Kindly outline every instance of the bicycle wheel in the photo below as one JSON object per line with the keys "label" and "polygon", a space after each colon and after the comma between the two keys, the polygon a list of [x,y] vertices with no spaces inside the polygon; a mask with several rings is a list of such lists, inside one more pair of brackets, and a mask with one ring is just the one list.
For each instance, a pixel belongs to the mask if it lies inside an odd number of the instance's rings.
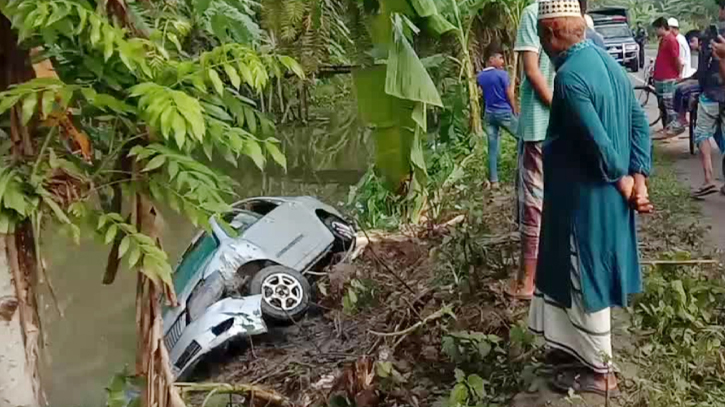
{"label": "bicycle wheel", "polygon": [[650,126],[654,126],[662,119],[661,115],[661,111],[658,105],[658,99],[656,94],[652,88],[648,86],[636,86],[634,89],[635,95],[641,106],[645,110]]}

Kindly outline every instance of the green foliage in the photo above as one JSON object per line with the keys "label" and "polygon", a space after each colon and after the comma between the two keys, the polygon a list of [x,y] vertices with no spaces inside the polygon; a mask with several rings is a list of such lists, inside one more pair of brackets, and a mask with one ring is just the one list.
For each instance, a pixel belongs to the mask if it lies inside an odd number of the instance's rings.
{"label": "green foliage", "polygon": [[[307,72],[316,71],[322,64],[343,64],[350,63],[350,50],[354,47],[353,38],[349,27],[354,27],[358,10],[357,5],[353,2],[321,0],[261,0],[261,24],[267,31],[269,47],[292,56],[300,62]],[[357,38],[356,42],[361,42],[362,38]]]}
{"label": "green foliage", "polygon": [[676,405],[700,406],[723,399],[725,384],[725,366],[723,362],[721,346],[725,339],[725,317],[720,306],[725,298],[725,287],[721,279],[714,279],[685,268],[669,266],[656,268],[646,277],[645,292],[635,303],[635,325],[645,335],[636,356],[639,363],[645,367],[649,373],[643,384],[642,396],[651,401],[654,406]]}
{"label": "green foliage", "polygon": [[343,311],[349,315],[353,315],[366,308],[372,305],[376,297],[376,290],[374,282],[370,280],[366,280],[362,281],[357,279],[352,279],[342,299]]}
{"label": "green foliage", "polygon": [[[26,161],[0,162],[0,229],[7,232],[24,219],[41,220],[43,211],[51,214],[54,219],[80,233],[79,223],[97,217],[97,231],[107,244],[120,242],[119,257],[126,257],[130,266],[139,266],[152,278],[169,283],[171,270],[165,254],[155,246],[155,242],[135,229],[119,210],[108,205],[118,193],[143,194],[186,215],[194,224],[205,224],[208,217],[228,209],[227,201],[233,196],[234,181],[212,169],[203,157],[211,161],[215,153],[235,165],[243,158],[248,158],[263,170],[269,159],[286,169],[286,159],[274,137],[274,123],[257,109],[258,98],[273,80],[289,74],[302,78],[305,72],[294,59],[277,53],[271,54],[257,48],[259,33],[252,20],[255,3],[238,0],[196,1],[189,5],[182,3],[130,2],[127,10],[111,12],[106,2],[33,0],[0,2],[0,11],[10,19],[24,46],[43,48],[43,58],[50,57],[60,79],[38,79],[15,85],[0,94],[0,114],[7,114],[12,107],[21,113],[22,123],[37,122],[38,152]],[[200,22],[209,26],[207,41],[200,50],[192,26]],[[231,12],[230,7],[248,18]]]}
{"label": "green foliage", "polygon": [[504,351],[501,346],[501,338],[495,335],[488,335],[478,332],[452,332],[443,337],[442,344],[442,351],[458,366],[463,366],[471,371],[481,371],[486,364],[491,360],[490,357],[495,357],[496,353],[500,354]]}
{"label": "green foliage", "polygon": [[138,232],[135,226],[128,224],[120,214],[116,213],[100,214],[96,230],[103,238],[103,242],[107,245],[111,244],[118,236],[122,236],[118,255],[119,259],[126,257],[129,268],[137,267],[152,280],[159,280],[171,285],[171,270],[166,253],[160,249],[155,241],[146,235]]}
{"label": "green foliage", "polygon": [[255,9],[259,7],[259,3],[249,0],[196,0],[192,2],[196,13],[201,15],[200,22],[208,34],[212,35],[224,42],[229,42],[247,44],[252,44],[257,42],[261,39],[262,32],[257,22]]}
{"label": "green foliage", "polygon": [[[523,365],[508,360],[507,353],[511,352],[511,347],[526,345],[521,349],[528,350],[533,342],[532,336],[518,332],[519,327],[512,327],[513,336],[507,342],[495,335],[485,334],[478,332],[452,332],[445,335],[442,340],[442,351],[455,365],[455,382],[448,397],[443,400],[443,404],[451,407],[474,406],[492,406],[504,405],[506,398],[505,394],[518,388],[525,380],[529,380],[533,376],[530,368],[523,369]],[[464,372],[478,372],[475,374],[468,374]]]}
{"label": "green foliage", "polygon": [[[355,72],[357,98],[363,120],[373,127],[376,149],[376,164],[391,191],[401,194],[407,192],[410,206],[411,221],[418,223],[426,198],[426,176],[422,145],[422,138],[427,132],[427,106],[442,106],[440,96],[429,74],[411,45],[412,38],[421,31],[411,19],[420,19],[423,23],[438,20],[436,35],[452,30],[453,26],[440,24],[441,17],[432,1],[416,0],[409,5],[395,0],[374,0],[368,5],[368,27],[373,47],[370,54],[378,65]],[[382,59],[386,65],[383,79]],[[381,89],[382,82],[386,86]]]}
{"label": "green foliage", "polygon": [[718,282],[714,282],[701,278],[695,278],[679,272],[665,273],[663,269],[659,268],[647,280],[645,286],[645,293],[637,303],[638,324],[645,330],[652,330],[664,344],[687,348],[697,344],[699,334],[706,332],[712,346],[719,347],[723,332],[720,323],[725,322],[725,318],[718,311],[718,305],[725,300],[725,289]]}
{"label": "green foliage", "polygon": [[113,376],[106,389],[107,400],[106,407],[141,407],[141,393],[142,383],[137,377],[130,375],[127,368],[121,372]]}
{"label": "green foliage", "polygon": [[476,374],[467,375],[460,369],[455,370],[456,383],[452,389],[446,404],[449,407],[482,406],[492,406],[493,405],[484,403],[488,395],[486,391],[486,387],[489,383]]}

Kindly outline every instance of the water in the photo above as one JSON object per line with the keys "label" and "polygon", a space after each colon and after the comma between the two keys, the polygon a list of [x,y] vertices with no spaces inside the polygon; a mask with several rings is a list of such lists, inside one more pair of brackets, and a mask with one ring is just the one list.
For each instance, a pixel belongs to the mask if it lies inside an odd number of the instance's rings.
{"label": "water", "polygon": [[[43,374],[43,381],[52,406],[67,407],[103,406],[105,398],[104,389],[113,374],[122,370],[126,364],[133,370],[135,357],[135,273],[122,268],[112,286],[101,285],[109,248],[93,240],[90,233],[85,233],[81,246],[75,246],[70,239],[56,233],[48,233],[44,233],[43,252],[64,318],[60,318],[46,289],[41,294],[41,318],[48,345],[45,351],[46,364]],[[335,118],[315,121],[314,127],[295,125],[280,129],[277,136],[284,141],[289,170],[287,174],[273,168],[265,174],[248,165],[234,171],[234,177],[240,183],[239,192],[240,198],[258,195],[314,195],[335,206],[344,201],[351,185],[357,182],[368,165],[369,148],[364,131],[351,114],[337,114]],[[164,211],[164,224],[163,243],[173,263],[183,251],[194,233],[194,228],[180,216],[170,211]]]}

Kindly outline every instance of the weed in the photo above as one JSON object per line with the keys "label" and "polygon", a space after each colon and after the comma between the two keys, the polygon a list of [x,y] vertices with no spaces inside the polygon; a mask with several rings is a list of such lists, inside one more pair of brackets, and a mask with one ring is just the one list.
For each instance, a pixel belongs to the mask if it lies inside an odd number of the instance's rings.
{"label": "weed", "polygon": [[486,387],[489,383],[480,376],[476,374],[466,375],[466,373],[459,369],[455,370],[456,383],[451,392],[445,406],[450,407],[483,406],[488,406],[493,407],[494,405],[484,403],[488,397]]}
{"label": "weed", "polygon": [[370,280],[364,280],[352,279],[342,299],[343,311],[348,315],[353,315],[374,304],[376,296],[376,287],[374,281]]}

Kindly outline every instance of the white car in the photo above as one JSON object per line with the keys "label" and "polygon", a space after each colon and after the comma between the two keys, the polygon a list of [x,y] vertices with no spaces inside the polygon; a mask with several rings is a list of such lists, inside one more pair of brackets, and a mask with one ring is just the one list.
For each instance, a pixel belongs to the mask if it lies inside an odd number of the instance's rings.
{"label": "white car", "polygon": [[163,315],[165,344],[169,351],[172,369],[178,378],[189,374],[202,356],[233,338],[246,335],[251,336],[266,332],[265,319],[284,321],[300,317],[306,312],[310,299],[310,285],[304,274],[314,268],[319,269],[328,264],[336,253],[351,251],[355,245],[355,230],[337,210],[311,197],[276,198],[252,198],[234,204],[232,211],[223,217],[224,222],[210,221],[211,234],[203,231],[198,234],[182,256],[173,276],[174,287],[179,301],[178,307],[164,309]]}

